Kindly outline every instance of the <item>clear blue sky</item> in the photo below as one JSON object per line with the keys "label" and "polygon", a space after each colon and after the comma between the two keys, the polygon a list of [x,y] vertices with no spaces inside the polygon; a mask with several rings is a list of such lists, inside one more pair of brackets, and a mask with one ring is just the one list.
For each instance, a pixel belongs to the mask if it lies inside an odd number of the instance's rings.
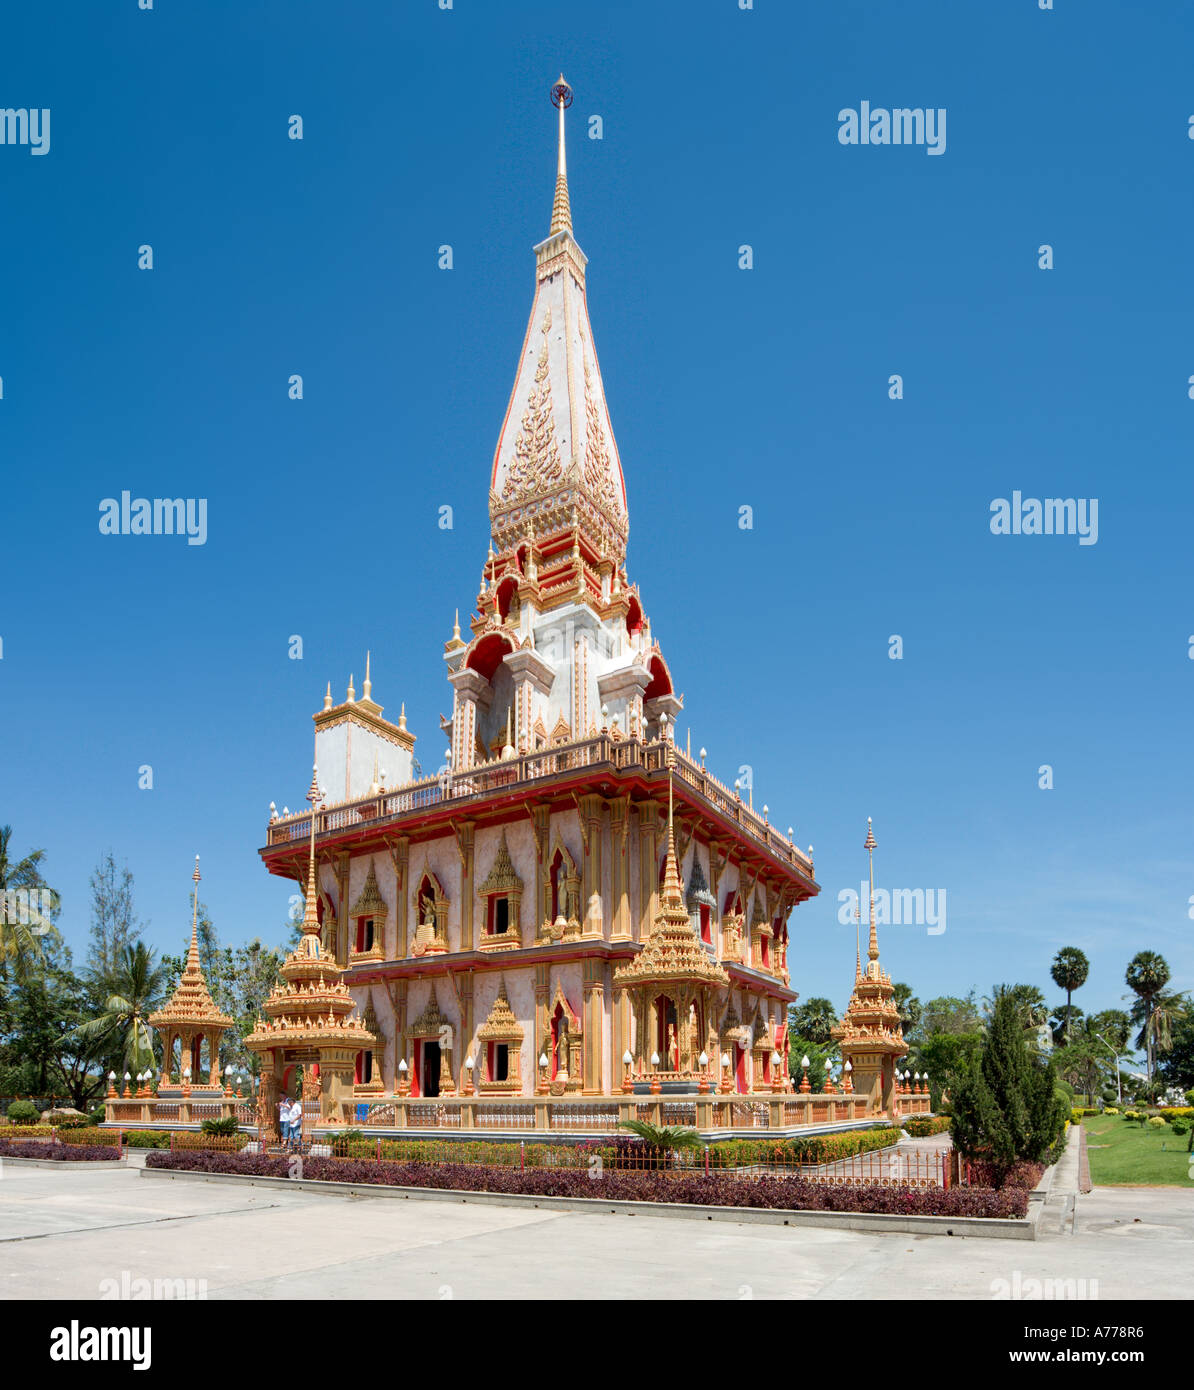
{"label": "clear blue sky", "polygon": [[[1177,988],[1191,988],[1191,602],[1192,142],[1191,9],[1078,0],[883,4],[715,0],[579,5],[546,0],[315,4],[68,3],[9,7],[0,62],[0,105],[51,108],[51,153],[0,146],[0,444],[4,496],[0,807],[20,849],[44,846],[70,943],[85,944],[90,869],[109,846],[132,868],[151,943],[176,950],[186,932],[192,855],[202,854],[203,895],[225,940],[280,939],[289,888],[258,863],[269,801],[299,805],[310,775],[311,717],[330,678],[338,698],[372,647],[374,694],[394,716],[402,699],[425,766],[443,757],[438,715],[452,708],[440,658],[455,607],[470,611],[486,549],[488,473],[530,305],[534,243],[547,233],[554,174],[554,116],[546,91],[561,67],[574,87],[568,160],[576,234],[590,260],[589,303],[632,510],[629,563],[687,706],[680,728],[727,782],[748,762],[774,822],[814,845],[822,898],[794,913],[793,986],[844,1004],[853,968],[853,929],[837,924],[837,893],[865,874],[865,816],[874,816],[880,885],[948,891],[947,932],[888,928],[883,960],[924,998],[1015,979],[1043,985],[1058,947],[1078,944],[1093,961],[1083,1008],[1118,1006],[1128,957],[1145,946],[1167,955]],[[122,492],[208,499],[208,543],[99,535],[99,501]],[[861,103],[947,109],[948,150],[841,146],[836,115]],[[1099,538],[992,536],[989,506],[1013,492],[1099,498]],[[1039,244],[1054,246],[1056,269],[1037,269]],[[904,376],[905,400],[888,400],[889,374]],[[141,243],[154,246],[153,272],[136,268]],[[304,375],[305,400],[286,398],[293,372]],[[436,268],[441,243],[454,246],[455,269]],[[455,507],[455,530],[436,527],[442,503]],[[754,247],[755,269],[738,270],[739,244]]]}

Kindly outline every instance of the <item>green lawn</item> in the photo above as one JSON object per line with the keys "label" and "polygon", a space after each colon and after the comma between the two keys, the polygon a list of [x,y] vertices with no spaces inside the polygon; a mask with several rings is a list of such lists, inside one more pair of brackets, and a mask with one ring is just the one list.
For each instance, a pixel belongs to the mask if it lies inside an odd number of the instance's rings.
{"label": "green lawn", "polygon": [[1175,1135],[1168,1124],[1162,1129],[1153,1129],[1123,1120],[1122,1115],[1086,1118],[1084,1122],[1092,1183],[1096,1185],[1176,1186],[1194,1187],[1194,1179],[1190,1175],[1194,1155],[1185,1151],[1189,1135]]}

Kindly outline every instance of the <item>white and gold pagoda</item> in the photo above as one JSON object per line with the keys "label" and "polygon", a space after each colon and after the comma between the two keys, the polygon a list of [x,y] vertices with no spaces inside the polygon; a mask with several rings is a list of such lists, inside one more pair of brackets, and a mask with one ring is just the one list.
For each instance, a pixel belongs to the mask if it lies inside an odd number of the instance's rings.
{"label": "white and gold pagoda", "polygon": [[631,1054],[632,1086],[650,1085],[652,1072],[695,1095],[708,1079],[742,1097],[775,1089],[768,1059],[786,1051],[789,915],[818,892],[812,859],[753,805],[753,794],[725,785],[675,732],[684,704],[626,565],[629,519],[626,490],[589,318],[586,258],[574,236],[565,151],[565,113],[573,94],[562,77],[555,85],[557,173],[548,235],[536,245],[531,311],[489,474],[490,545],[481,566],[475,612],[463,629],[458,615],[442,653],[453,704],[440,726],[449,752],[439,772],[419,777],[404,713],[394,725],[372,697],[371,665],[360,700],[351,679],[342,702],[328,692],[315,716],[316,762],[333,792],[328,805],[271,818],[262,857],[270,872],[307,885],[303,952],[251,1044],[274,1054],[273,1075],[317,1041],[312,1030],[330,1009],[299,1010],[298,988],[350,993],[362,1015],[376,1019],[375,1039],[338,1025],[318,1044],[336,1055],[337,1098],[376,1094],[434,1124],[445,1099],[511,1107],[516,1098],[575,1100],[622,1096]]}

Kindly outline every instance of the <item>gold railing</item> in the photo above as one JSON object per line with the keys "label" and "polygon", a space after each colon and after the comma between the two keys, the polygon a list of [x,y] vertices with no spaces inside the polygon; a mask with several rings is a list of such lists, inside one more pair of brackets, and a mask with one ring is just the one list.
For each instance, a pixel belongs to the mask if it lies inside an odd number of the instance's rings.
{"label": "gold railing", "polygon": [[[462,805],[493,793],[593,766],[605,765],[621,771],[636,767],[651,775],[665,770],[667,744],[659,740],[648,744],[637,738],[612,739],[607,732],[592,737],[478,765],[456,773],[443,773],[373,796],[335,805],[317,812],[316,835],[425,812],[432,807]],[[813,861],[708,770],[675,747],[675,773],[710,806],[778,858],[789,863],[812,879]],[[310,832],[310,811],[272,820],[267,831],[270,847],[308,839]]]}

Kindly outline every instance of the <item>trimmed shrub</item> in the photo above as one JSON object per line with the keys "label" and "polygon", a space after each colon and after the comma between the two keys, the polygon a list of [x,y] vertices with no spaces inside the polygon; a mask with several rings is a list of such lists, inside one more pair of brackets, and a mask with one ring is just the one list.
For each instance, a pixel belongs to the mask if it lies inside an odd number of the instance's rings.
{"label": "trimmed shrub", "polygon": [[0,1142],[0,1156],[59,1161],[116,1161],[121,1156],[110,1146],[75,1144],[61,1144],[34,1140],[13,1142],[6,1139]]}
{"label": "trimmed shrub", "polygon": [[40,1124],[22,1125],[0,1126],[0,1139],[7,1140],[22,1138],[42,1138],[49,1139],[53,1137],[54,1131],[53,1126]]}
{"label": "trimmed shrub", "polygon": [[171,1132],[158,1130],[131,1130],[124,1133],[125,1142],[130,1148],[149,1149],[170,1148]]}
{"label": "trimmed shrub", "polygon": [[948,1131],[950,1124],[950,1119],[948,1115],[921,1116],[908,1116],[901,1121],[903,1130],[911,1137],[925,1137]]}
{"label": "trimmed shrub", "polygon": [[1165,1128],[1167,1122],[1161,1115],[1154,1115],[1147,1119],[1147,1125],[1151,1128]]}
{"label": "trimmed shrub", "polygon": [[1040,1181],[1046,1169],[1046,1163],[1019,1161],[1009,1169],[1003,1169],[1000,1165],[980,1160],[973,1160],[969,1162],[970,1181],[979,1187],[1006,1188],[1032,1190]]}
{"label": "trimmed shrub", "polygon": [[40,1110],[29,1100],[15,1100],[9,1104],[6,1114],[7,1121],[13,1125],[36,1125],[40,1119]]}
{"label": "trimmed shrub", "polygon": [[61,1144],[72,1147],[86,1146],[99,1147],[118,1147],[120,1139],[120,1132],[116,1130],[86,1129],[59,1130],[58,1139]]}
{"label": "trimmed shrub", "polygon": [[1190,1129],[1190,1124],[1186,1120],[1180,1119],[1175,1119],[1172,1123],[1172,1130],[1174,1134],[1179,1136],[1187,1134]]}
{"label": "trimmed shrub", "polygon": [[[654,1172],[608,1172],[593,1178],[586,1169],[564,1168],[526,1170],[466,1164],[385,1163],[309,1158],[303,1163],[303,1178],[346,1183],[428,1187],[443,1190],[492,1192],[619,1201],[650,1201],[785,1210],[811,1210],[966,1217],[1023,1218],[1027,1209],[1027,1192],[1019,1187],[996,1192],[988,1188],[914,1189],[874,1185],[852,1186],[810,1183],[797,1178],[765,1176],[746,1181],[723,1174],[666,1174]],[[153,1153],[147,1155],[146,1166],[175,1170],[280,1177],[289,1177],[288,1158],[218,1153]]]}
{"label": "trimmed shrub", "polygon": [[1162,1117],[1168,1121],[1172,1121],[1176,1119],[1191,1120],[1194,1116],[1194,1107],[1162,1107],[1158,1112]]}

